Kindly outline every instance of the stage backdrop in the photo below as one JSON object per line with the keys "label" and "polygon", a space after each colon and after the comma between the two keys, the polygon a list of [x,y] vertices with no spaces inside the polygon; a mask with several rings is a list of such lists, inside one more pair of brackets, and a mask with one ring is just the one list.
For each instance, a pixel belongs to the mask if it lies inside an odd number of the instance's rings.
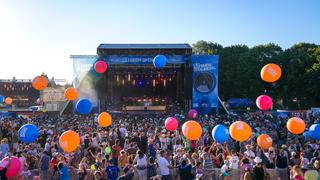
{"label": "stage backdrop", "polygon": [[192,95],[192,108],[196,109],[200,114],[207,114],[213,111],[218,112],[218,64],[219,56],[215,55],[194,55],[191,57],[193,68],[193,82],[192,88],[193,86]]}

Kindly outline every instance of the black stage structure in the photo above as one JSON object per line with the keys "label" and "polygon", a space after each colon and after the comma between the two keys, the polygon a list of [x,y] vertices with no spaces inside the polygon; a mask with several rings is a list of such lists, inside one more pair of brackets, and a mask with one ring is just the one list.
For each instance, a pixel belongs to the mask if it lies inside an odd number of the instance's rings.
{"label": "black stage structure", "polygon": [[[186,110],[190,108],[192,96],[192,72],[191,59],[192,49],[189,44],[101,44],[97,49],[97,53],[100,59],[104,59],[108,62],[108,57],[114,57],[118,58],[125,57],[132,57],[136,59],[134,61],[126,60],[133,63],[108,63],[108,69],[106,72],[104,77],[97,83],[98,95],[100,102],[100,110],[111,108],[113,104],[123,100],[122,97],[137,97],[142,99],[150,97],[170,97],[179,103]],[[183,57],[183,63],[178,63],[169,61],[163,69],[156,69],[151,62],[145,63],[144,58],[149,57],[153,57],[159,54],[164,55],[168,57],[173,56],[179,56]]]}

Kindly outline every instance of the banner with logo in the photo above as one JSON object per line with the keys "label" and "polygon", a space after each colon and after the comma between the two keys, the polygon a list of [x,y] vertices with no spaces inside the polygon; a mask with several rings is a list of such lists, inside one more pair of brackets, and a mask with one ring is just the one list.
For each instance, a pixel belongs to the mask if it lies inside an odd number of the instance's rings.
{"label": "banner with logo", "polygon": [[[132,55],[128,56],[112,55],[108,56],[105,56],[100,59],[104,59],[108,64],[135,64],[139,65],[144,64],[153,64],[153,60],[155,56],[141,56],[143,55],[137,56]],[[180,55],[166,55],[168,65],[169,64],[181,64],[185,63],[185,61],[184,56]]]}
{"label": "banner with logo", "polygon": [[219,56],[215,55],[193,55],[191,57],[193,69],[192,96],[192,108],[196,109],[200,114],[208,114],[214,112],[212,111],[218,112],[218,64]]}

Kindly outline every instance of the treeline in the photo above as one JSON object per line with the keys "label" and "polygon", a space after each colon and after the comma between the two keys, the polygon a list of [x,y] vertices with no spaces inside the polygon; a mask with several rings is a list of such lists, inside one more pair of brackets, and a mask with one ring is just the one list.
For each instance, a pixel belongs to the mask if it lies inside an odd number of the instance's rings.
{"label": "treeline", "polygon": [[[219,44],[206,41],[197,41],[193,46],[193,54],[216,54],[220,56],[219,69],[219,95],[221,99],[226,100],[230,98],[251,98],[255,100],[260,94],[267,94],[273,98],[274,108],[291,109],[307,109],[311,107],[320,107],[320,45],[309,43],[298,43],[289,48],[284,50],[279,46],[275,44],[258,45],[251,48],[245,45],[233,45],[228,47],[224,47]],[[282,70],[282,77],[276,82],[272,84],[263,82],[260,77],[260,71],[263,66],[269,63],[274,63],[279,65]]]}

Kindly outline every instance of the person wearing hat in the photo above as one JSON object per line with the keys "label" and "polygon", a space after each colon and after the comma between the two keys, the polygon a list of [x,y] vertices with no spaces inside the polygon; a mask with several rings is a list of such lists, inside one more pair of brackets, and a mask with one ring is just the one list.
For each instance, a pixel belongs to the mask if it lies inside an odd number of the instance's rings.
{"label": "person wearing hat", "polygon": [[257,156],[257,158],[256,156],[254,160],[255,164],[255,165],[253,169],[254,175],[256,179],[257,180],[264,180],[265,175],[265,171],[263,166],[262,164],[262,160],[261,158]]}

